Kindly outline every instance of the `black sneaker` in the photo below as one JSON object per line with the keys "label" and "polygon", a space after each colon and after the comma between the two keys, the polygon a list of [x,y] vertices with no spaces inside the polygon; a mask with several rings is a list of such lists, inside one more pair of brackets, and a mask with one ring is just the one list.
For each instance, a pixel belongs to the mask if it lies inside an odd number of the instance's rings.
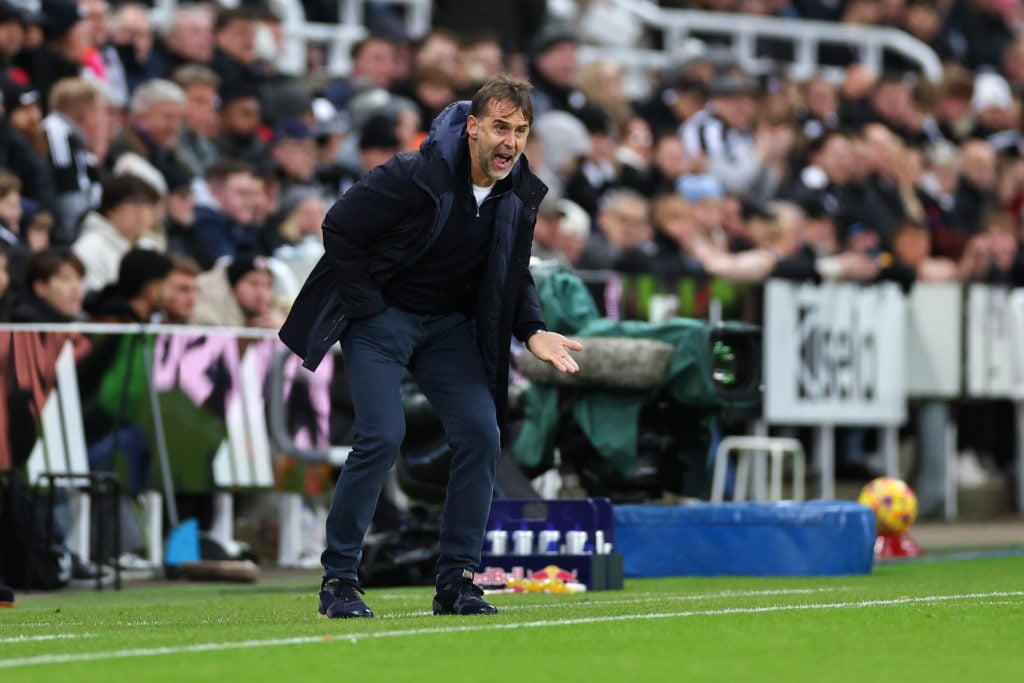
{"label": "black sneaker", "polygon": [[13,607],[15,600],[15,595],[12,589],[1,580],[0,581],[0,608],[5,607]]}
{"label": "black sneaker", "polygon": [[360,595],[365,593],[359,586],[357,582],[349,579],[334,578],[325,579],[322,583],[319,595],[319,617],[324,618],[348,618],[373,617],[373,611],[363,602]]}
{"label": "black sneaker", "polygon": [[433,602],[433,611],[435,615],[471,615],[494,614],[498,613],[498,609],[481,598],[484,593],[481,588],[474,584],[471,577],[463,577],[449,583],[437,587]]}

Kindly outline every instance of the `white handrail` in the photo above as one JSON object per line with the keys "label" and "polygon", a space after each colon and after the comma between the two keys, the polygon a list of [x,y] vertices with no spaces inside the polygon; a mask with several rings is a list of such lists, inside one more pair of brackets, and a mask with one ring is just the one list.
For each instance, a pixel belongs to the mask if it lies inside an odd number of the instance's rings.
{"label": "white handrail", "polygon": [[923,75],[932,82],[941,81],[943,74],[941,61],[929,46],[901,30],[887,27],[861,26],[810,20],[799,20],[738,14],[660,8],[650,3],[633,0],[604,0],[630,13],[649,28],[663,33],[664,45],[662,50],[640,49],[613,49],[597,46],[580,46],[580,61],[585,63],[599,59],[612,59],[623,66],[631,82],[641,84],[649,82],[652,73],[673,67],[674,57],[695,34],[715,34],[730,37],[737,61],[744,68],[754,73],[764,71],[764,60],[756,55],[757,39],[763,37],[792,41],[795,60],[787,66],[789,75],[801,81],[821,71],[829,75],[834,68],[824,67],[817,62],[817,47],[822,44],[851,46],[860,52],[860,62],[877,73],[881,73],[883,52],[887,50],[905,57],[919,64]]}

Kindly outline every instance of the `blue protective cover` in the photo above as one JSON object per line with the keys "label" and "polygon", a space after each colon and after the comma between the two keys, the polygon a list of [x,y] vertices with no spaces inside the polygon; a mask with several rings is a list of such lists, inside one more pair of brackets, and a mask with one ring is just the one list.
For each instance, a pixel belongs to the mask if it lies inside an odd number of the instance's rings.
{"label": "blue protective cover", "polygon": [[874,512],[868,507],[850,501],[811,501],[770,503],[711,503],[680,507],[620,505],[615,507],[616,549],[625,556],[624,570],[627,577],[701,576],[739,575],[762,576],[866,574],[871,573],[876,533]]}

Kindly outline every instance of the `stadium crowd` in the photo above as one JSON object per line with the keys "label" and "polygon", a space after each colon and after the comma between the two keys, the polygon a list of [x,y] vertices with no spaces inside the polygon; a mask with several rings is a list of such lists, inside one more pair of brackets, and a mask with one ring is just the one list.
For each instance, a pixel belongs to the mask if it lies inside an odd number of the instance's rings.
{"label": "stadium crowd", "polygon": [[[871,72],[849,48],[822,47],[819,60],[844,71],[841,80],[818,75],[797,83],[782,68],[792,46],[766,40],[757,43],[764,70],[745,72],[728,46],[709,35],[643,88],[650,96],[632,101],[621,65],[608,59],[581,63],[579,26],[551,16],[545,0],[437,0],[429,33],[412,39],[386,2],[367,14],[368,36],[351,48],[351,72],[343,78],[326,74],[324,46],[310,47],[306,74],[291,77],[276,69],[284,38],[274,2],[244,0],[232,8],[210,3],[179,4],[160,26],[146,4],[103,0],[41,0],[37,8],[0,0],[0,322],[143,320],[277,329],[305,273],[323,252],[320,223],[328,207],[367,171],[399,152],[415,150],[444,106],[473,92],[488,76],[505,70],[528,78],[533,86],[534,122],[525,157],[551,190],[539,209],[533,256],[603,275],[603,313],[620,317],[648,317],[651,293],[675,297],[673,313],[706,317],[712,296],[726,302],[726,316],[759,321],[758,284],[771,277],[813,281],[955,281],[1024,285],[1021,214],[1024,203],[1024,136],[1020,133],[1024,90],[1024,4],[1011,0],[663,0],[659,5],[901,28],[933,48],[945,66],[942,82],[931,82],[898,55],[886,55],[882,72]],[[981,412],[961,434],[966,444],[1009,467],[1013,450]],[[310,21],[337,21],[337,2],[302,0]],[[992,476],[979,465],[975,477]]]}

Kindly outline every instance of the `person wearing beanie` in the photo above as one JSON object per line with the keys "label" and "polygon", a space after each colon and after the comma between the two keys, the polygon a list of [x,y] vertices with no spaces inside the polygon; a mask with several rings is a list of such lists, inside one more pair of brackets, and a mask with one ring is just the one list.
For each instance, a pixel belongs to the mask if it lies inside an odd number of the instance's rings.
{"label": "person wearing beanie", "polygon": [[119,263],[117,279],[86,298],[85,309],[88,313],[90,322],[126,323],[131,322],[148,322],[162,310],[164,283],[172,268],[171,259],[166,255],[146,248],[133,248],[124,254]]}
{"label": "person wearing beanie", "polygon": [[579,65],[577,55],[579,43],[579,36],[568,26],[556,22],[547,24],[535,35],[530,47],[529,73],[533,88],[531,95],[534,105],[535,115],[539,117],[552,110],[576,112],[587,100],[579,88]]}
{"label": "person wearing beanie", "polygon": [[256,254],[241,254],[228,263],[222,263],[199,277],[199,294],[191,324],[221,327],[254,327],[266,329],[278,329],[284,320],[283,312],[273,296],[274,279],[271,259]]}
{"label": "person wearing beanie", "polygon": [[97,210],[88,213],[82,223],[81,233],[71,247],[86,266],[85,285],[87,291],[97,291],[118,279],[118,269],[124,256],[134,247],[141,244],[142,236],[157,227],[160,196],[155,188],[133,173],[114,177],[103,184],[100,204]]}

